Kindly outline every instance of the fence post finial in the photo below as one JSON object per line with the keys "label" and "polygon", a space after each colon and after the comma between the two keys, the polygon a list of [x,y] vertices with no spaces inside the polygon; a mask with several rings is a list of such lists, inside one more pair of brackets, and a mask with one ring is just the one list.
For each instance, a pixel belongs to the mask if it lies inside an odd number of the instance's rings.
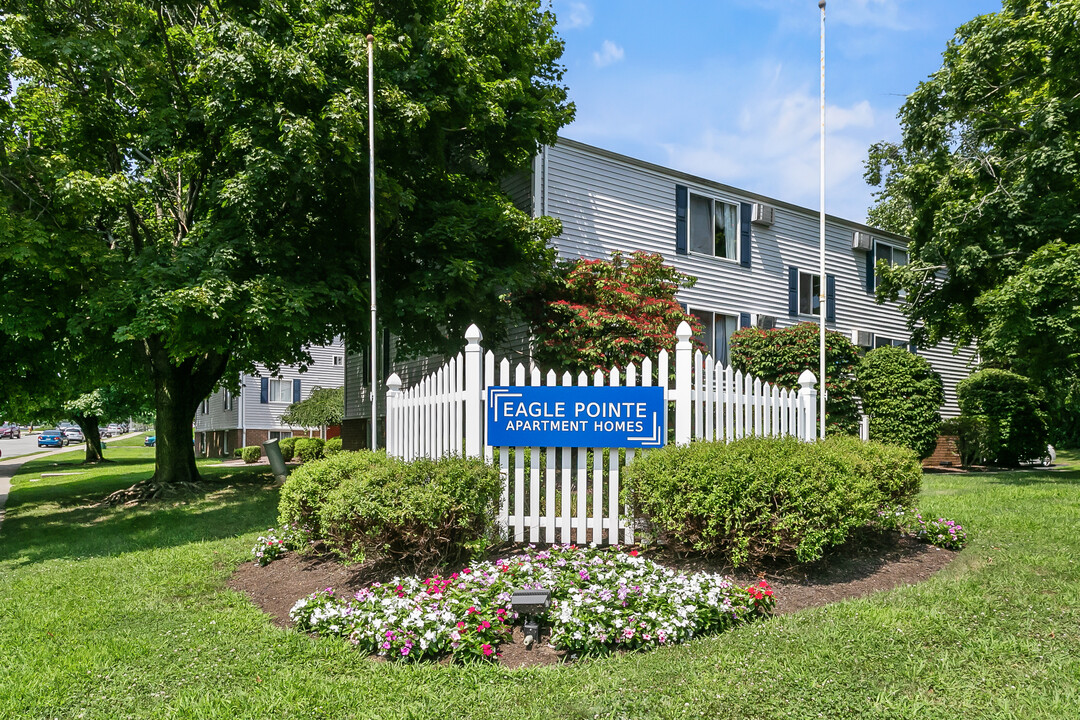
{"label": "fence post finial", "polygon": [[476,324],[471,324],[467,329],[465,333],[465,338],[469,345],[477,345],[483,340],[483,334]]}
{"label": "fence post finial", "polygon": [[[814,387],[818,378],[809,370],[803,370],[798,379],[800,386],[798,394],[799,401],[802,411],[800,420],[802,420],[798,435],[803,441],[813,441],[817,436],[817,392]],[[824,422],[824,417],[820,420]]]}
{"label": "fence post finial", "polygon": [[688,343],[693,333],[691,326],[685,321],[681,321],[675,333],[679,343]]}
{"label": "fence post finial", "polygon": [[392,373],[386,382],[387,387],[390,392],[399,392],[402,385],[402,381],[400,377],[397,373]]}

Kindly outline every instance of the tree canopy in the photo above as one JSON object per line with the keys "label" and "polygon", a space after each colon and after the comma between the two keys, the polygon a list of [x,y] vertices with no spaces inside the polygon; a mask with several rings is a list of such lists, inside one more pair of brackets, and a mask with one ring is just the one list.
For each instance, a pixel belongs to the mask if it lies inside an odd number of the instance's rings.
{"label": "tree canopy", "polygon": [[158,432],[156,482],[181,483],[198,478],[189,436],[194,411],[225,374],[307,360],[304,347],[365,330],[367,298],[367,32],[375,36],[377,240],[382,318],[408,351],[442,350],[473,321],[495,328],[508,309],[501,296],[524,285],[551,263],[546,242],[558,229],[551,220],[531,218],[513,206],[498,185],[507,174],[525,167],[541,143],[551,143],[574,111],[566,99],[553,16],[535,0],[406,0],[390,3],[289,0],[138,2],[130,0],[11,0],[0,15],[4,94],[0,102],[1,260],[56,282],[55,335],[44,334],[13,305],[0,310],[5,341],[25,347],[57,336],[64,341],[98,338],[136,348],[154,385]]}
{"label": "tree canopy", "polygon": [[285,413],[280,418],[281,422],[291,426],[307,428],[312,428],[339,425],[344,421],[344,387],[328,388],[314,387],[307,399],[289,405]]}
{"label": "tree canopy", "polygon": [[[879,297],[896,298],[903,290],[915,341],[921,345],[950,340],[976,343],[985,362],[1032,375],[1046,388],[1055,383],[1076,387],[1078,375],[1075,348],[1080,325],[1075,299],[1080,293],[1074,248],[1080,243],[1080,96],[1080,2],[1072,1],[1005,0],[1001,12],[980,16],[960,27],[944,52],[942,68],[917,87],[899,112],[904,136],[900,144],[880,143],[871,148],[866,178],[881,188],[870,214],[872,223],[911,237],[908,266],[882,270]],[[1067,406],[1059,405],[1059,415],[1069,415]]]}

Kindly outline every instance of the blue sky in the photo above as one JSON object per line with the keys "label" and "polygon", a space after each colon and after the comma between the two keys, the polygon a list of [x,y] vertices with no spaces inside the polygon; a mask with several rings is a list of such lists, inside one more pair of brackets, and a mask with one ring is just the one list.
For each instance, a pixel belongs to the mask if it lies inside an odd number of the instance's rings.
{"label": "blue sky", "polygon": [[[565,45],[566,82],[577,108],[576,120],[562,131],[562,136],[808,207],[818,209],[819,63],[820,24],[817,0],[652,0],[551,0]],[[877,140],[899,140],[898,109],[916,85],[940,67],[942,51],[958,26],[977,15],[1000,10],[1000,0],[829,0],[826,9],[826,212],[862,222],[874,191],[861,179],[868,146]]]}

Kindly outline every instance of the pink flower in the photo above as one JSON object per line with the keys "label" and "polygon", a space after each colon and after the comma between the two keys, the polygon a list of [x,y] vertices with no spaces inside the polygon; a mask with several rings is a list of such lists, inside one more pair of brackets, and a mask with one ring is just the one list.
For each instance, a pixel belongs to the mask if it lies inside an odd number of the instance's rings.
{"label": "pink flower", "polygon": [[490,656],[493,654],[494,650],[492,646],[488,644],[482,645],[482,650],[485,656]]}
{"label": "pink flower", "polygon": [[402,656],[406,656],[410,653],[410,648],[408,647],[402,647],[401,650],[401,654]]}

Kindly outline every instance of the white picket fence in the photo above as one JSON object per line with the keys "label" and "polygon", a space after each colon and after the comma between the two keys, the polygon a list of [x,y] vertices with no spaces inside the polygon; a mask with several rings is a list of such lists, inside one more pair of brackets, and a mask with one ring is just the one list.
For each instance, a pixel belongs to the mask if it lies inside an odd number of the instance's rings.
{"label": "white picket fence", "polygon": [[617,368],[591,375],[547,372],[502,360],[481,348],[482,332],[474,324],[466,331],[466,350],[411,388],[402,391],[400,377],[394,373],[387,381],[386,449],[389,454],[406,459],[463,455],[498,463],[504,481],[499,520],[506,537],[518,541],[554,543],[634,543],[635,518],[627,517],[619,501],[620,478],[626,465],[633,460],[636,450],[611,448],[491,447],[485,444],[487,388],[494,386],[662,386],[673,422],[675,443],[685,444],[698,439],[726,441],[744,437],[792,435],[805,440],[815,438],[817,405],[816,378],[809,370],[801,374],[799,391],[789,391],[736,371],[691,348],[691,327],[684,321],[676,332],[674,384],[669,388],[669,354],[662,350],[655,362],[646,358],[638,369],[633,363],[622,372]]}

